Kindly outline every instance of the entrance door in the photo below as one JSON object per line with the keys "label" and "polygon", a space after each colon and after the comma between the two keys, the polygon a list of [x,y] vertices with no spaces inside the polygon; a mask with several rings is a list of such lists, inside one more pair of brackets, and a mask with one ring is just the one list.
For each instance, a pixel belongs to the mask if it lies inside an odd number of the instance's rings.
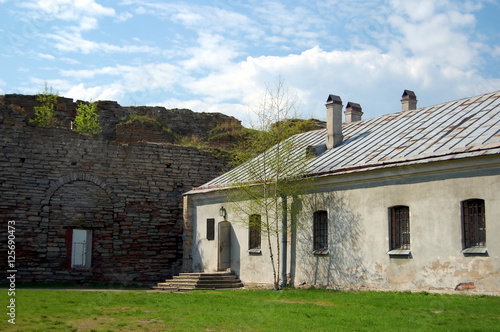
{"label": "entrance door", "polygon": [[219,248],[218,257],[218,271],[224,271],[231,267],[231,223],[227,221],[223,221],[218,223],[218,244]]}

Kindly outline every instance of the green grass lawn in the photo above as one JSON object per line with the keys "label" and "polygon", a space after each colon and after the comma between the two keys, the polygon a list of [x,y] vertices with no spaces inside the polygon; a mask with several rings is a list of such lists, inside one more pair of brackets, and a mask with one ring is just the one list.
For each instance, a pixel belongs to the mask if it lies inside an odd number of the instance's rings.
{"label": "green grass lawn", "polygon": [[451,295],[399,292],[337,292],[321,290],[252,291],[246,290],[224,291],[198,291],[186,293],[174,293],[133,290],[120,291],[106,290],[68,290],[16,289],[16,325],[8,324],[7,307],[8,301],[7,290],[0,289],[1,306],[4,312],[1,316],[0,331],[293,331],[500,331],[500,297],[486,296]]}

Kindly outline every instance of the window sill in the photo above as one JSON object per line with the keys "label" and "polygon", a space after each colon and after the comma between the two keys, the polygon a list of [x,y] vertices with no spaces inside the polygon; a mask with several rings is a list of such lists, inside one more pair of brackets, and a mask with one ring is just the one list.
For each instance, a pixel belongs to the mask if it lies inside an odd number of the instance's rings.
{"label": "window sill", "polygon": [[325,256],[329,255],[329,253],[328,249],[318,249],[313,251],[313,254],[317,256]]}
{"label": "window sill", "polygon": [[392,257],[392,256],[397,257],[410,257],[411,255],[411,250],[407,249],[393,249],[395,250],[390,250],[387,254]]}
{"label": "window sill", "polygon": [[465,248],[460,252],[467,256],[468,255],[486,255],[488,254],[487,249],[486,247],[472,247],[468,248]]}
{"label": "window sill", "polygon": [[255,248],[253,249],[249,249],[247,252],[251,255],[262,255],[262,252],[260,248]]}

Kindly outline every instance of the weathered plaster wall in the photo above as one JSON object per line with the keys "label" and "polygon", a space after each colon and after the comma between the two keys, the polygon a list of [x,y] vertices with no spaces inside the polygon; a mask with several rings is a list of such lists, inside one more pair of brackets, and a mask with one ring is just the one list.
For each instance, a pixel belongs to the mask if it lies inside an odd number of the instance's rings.
{"label": "weathered plaster wall", "polygon": [[[7,263],[7,220],[16,220],[16,265],[18,282],[110,282],[144,284],[153,284],[166,278],[179,271],[182,257],[182,193],[187,191],[221,174],[226,168],[225,162],[197,149],[167,144],[135,143],[129,145],[109,140],[82,135],[68,129],[54,128],[39,128],[28,124],[25,116],[5,106],[0,108],[0,219],[2,226],[0,230],[0,260]],[[90,229],[93,233],[92,268],[84,272],[70,268],[68,253],[68,231],[72,229]]]}
{"label": "weathered plaster wall", "polygon": [[[273,281],[272,268],[270,264],[270,252],[265,235],[262,235],[262,244],[260,253],[248,253],[249,245],[248,228],[246,224],[248,221],[248,216],[240,211],[241,206],[236,205],[222,201],[205,205],[207,204],[196,202],[195,209],[195,215],[198,216],[193,228],[193,232],[195,240],[192,253],[192,270],[195,272],[213,272],[218,270],[219,246],[220,237],[218,230],[218,224],[224,220],[219,214],[219,208],[223,205],[227,210],[227,219],[231,224],[231,269],[242,280],[247,283],[272,285]],[[211,218],[215,219],[215,236],[214,240],[207,239],[207,218]],[[276,259],[277,255],[276,248],[274,248],[274,254]],[[273,236],[272,243],[276,243],[276,239]]]}
{"label": "weathered plaster wall", "polygon": [[[382,170],[375,180],[363,174],[341,176],[323,179],[315,189],[316,193],[301,197],[297,231],[288,230],[288,272],[296,286],[300,285],[344,289],[409,290],[432,290],[453,291],[458,284],[468,284],[475,292],[500,294],[500,225],[498,221],[500,214],[498,191],[500,187],[500,172],[497,163],[488,158],[478,158],[461,171],[444,171],[450,167],[467,161],[451,161],[434,165],[425,165],[425,172],[418,166],[411,167],[404,175],[398,176],[398,170]],[[248,217],[240,214],[230,203],[224,201],[224,195],[215,192],[188,196],[193,218],[192,234],[197,245],[193,247],[191,266],[196,271],[216,270],[218,233],[214,241],[206,240],[206,218],[216,218],[216,223],[222,219],[218,215],[218,208],[223,204],[228,211],[228,220],[232,222],[233,232],[232,266],[244,283],[272,283],[272,273],[265,236],[262,237],[262,255],[253,255],[248,252],[248,229],[240,222]],[[462,253],[461,201],[472,198],[485,199],[488,255],[466,255]],[[403,258],[389,257],[389,230],[388,207],[406,204],[410,209],[411,256]],[[327,210],[329,218],[328,231],[328,255],[315,255],[312,250],[313,212],[318,210]],[[289,216],[289,222],[295,217]]]}

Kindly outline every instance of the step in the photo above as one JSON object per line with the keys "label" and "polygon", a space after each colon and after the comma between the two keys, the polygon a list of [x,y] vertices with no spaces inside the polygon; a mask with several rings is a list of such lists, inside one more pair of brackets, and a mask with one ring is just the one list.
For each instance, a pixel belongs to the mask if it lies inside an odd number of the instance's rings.
{"label": "step", "polygon": [[241,280],[237,276],[230,272],[214,272],[212,273],[182,273],[178,276],[175,276],[171,279],[166,280],[157,284],[153,289],[169,290],[174,291],[206,290],[221,289],[231,289],[243,287]]}
{"label": "step", "polygon": [[190,279],[188,278],[195,279],[231,279],[238,278],[234,275],[211,275],[213,274],[207,275],[184,275],[180,274],[182,275],[172,277],[175,279],[185,279],[183,278]]}
{"label": "step", "polygon": [[224,281],[215,281],[211,280],[213,281],[167,281],[162,283],[158,283],[158,285],[164,286],[168,285],[183,286],[201,286],[212,285],[210,286],[216,285],[225,286],[238,285],[242,284],[240,280]]}
{"label": "step", "polygon": [[230,272],[213,272],[211,273],[180,273],[178,277],[183,277],[187,276],[192,277],[208,278],[213,277],[235,277],[237,276]]}
{"label": "step", "polygon": [[238,279],[173,279],[169,280],[165,280],[164,282],[184,283],[229,283],[240,282],[240,280]]}
{"label": "step", "polygon": [[220,285],[209,285],[203,286],[189,287],[181,286],[183,287],[164,286],[160,286],[160,285],[151,287],[154,289],[164,290],[179,291],[201,290],[231,289],[235,289],[243,287],[242,283],[239,285],[233,285],[229,287],[220,287]]}

